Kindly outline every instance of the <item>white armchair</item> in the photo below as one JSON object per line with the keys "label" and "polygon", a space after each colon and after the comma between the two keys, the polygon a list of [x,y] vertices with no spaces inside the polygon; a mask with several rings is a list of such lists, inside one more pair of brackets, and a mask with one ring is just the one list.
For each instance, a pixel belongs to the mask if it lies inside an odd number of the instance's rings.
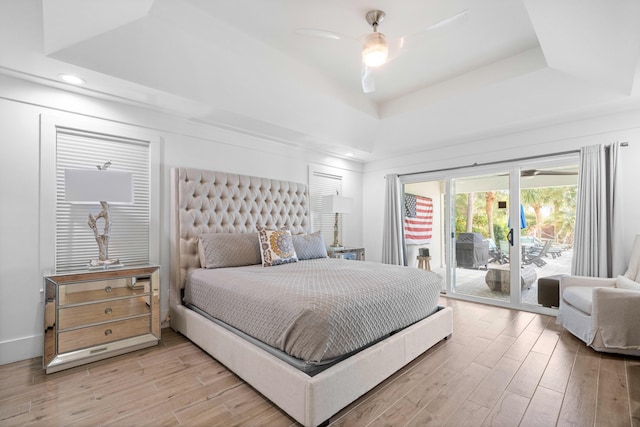
{"label": "white armchair", "polygon": [[640,235],[636,235],[632,251],[629,267],[625,275],[614,278],[598,278],[578,276],[563,276],[560,281],[560,304],[557,322],[594,349],[599,351],[635,355],[640,355]]}

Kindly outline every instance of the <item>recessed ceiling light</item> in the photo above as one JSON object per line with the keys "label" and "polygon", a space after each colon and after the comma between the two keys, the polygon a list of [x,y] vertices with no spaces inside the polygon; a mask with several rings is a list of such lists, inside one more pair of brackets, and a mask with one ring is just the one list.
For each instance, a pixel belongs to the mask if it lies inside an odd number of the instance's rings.
{"label": "recessed ceiling light", "polygon": [[82,85],[87,84],[85,80],[77,76],[70,74],[59,74],[58,77],[64,81],[70,84],[77,85]]}

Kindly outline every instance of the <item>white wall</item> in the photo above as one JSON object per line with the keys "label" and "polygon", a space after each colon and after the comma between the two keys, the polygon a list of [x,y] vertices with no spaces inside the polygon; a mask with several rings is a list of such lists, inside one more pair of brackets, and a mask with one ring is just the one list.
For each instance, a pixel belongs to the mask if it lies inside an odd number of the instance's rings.
{"label": "white wall", "polygon": [[42,295],[42,273],[53,266],[46,266],[48,256],[39,256],[40,251],[47,254],[55,250],[40,245],[50,246],[54,230],[42,230],[45,238],[41,238],[39,213],[44,194],[40,195],[40,116],[62,119],[66,122],[96,120],[118,126],[138,128],[155,135],[155,144],[159,144],[160,192],[160,233],[158,237],[161,278],[162,319],[168,315],[170,202],[169,184],[170,168],[178,166],[201,168],[308,183],[308,166],[314,164],[330,167],[343,176],[344,193],[355,197],[354,214],[345,217],[344,240],[352,245],[362,245],[362,228],[360,223],[362,203],[361,164],[239,133],[207,126],[159,112],[70,93],[0,75],[0,139],[0,364],[42,355],[43,314]]}
{"label": "white wall", "polygon": [[367,231],[363,236],[368,260],[380,261],[382,252],[382,234],[385,186],[385,175],[391,173],[402,174],[467,166],[477,163],[491,162],[575,150],[581,147],[596,144],[608,144],[618,141],[629,141],[629,146],[622,149],[622,164],[624,180],[623,194],[624,218],[624,227],[627,231],[624,244],[629,252],[633,242],[634,235],[640,233],[640,199],[636,194],[636,187],[640,179],[640,169],[637,165],[640,160],[640,111],[630,111],[611,115],[596,117],[586,120],[568,122],[521,132],[446,145],[438,149],[404,155],[367,163],[364,168],[363,183],[363,228]]}

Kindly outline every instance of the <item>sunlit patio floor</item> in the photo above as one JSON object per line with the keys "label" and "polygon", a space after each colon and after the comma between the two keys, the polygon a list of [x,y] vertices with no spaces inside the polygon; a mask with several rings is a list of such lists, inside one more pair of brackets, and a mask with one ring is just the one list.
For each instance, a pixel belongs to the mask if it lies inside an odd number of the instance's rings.
{"label": "sunlit patio floor", "polygon": [[[487,270],[483,268],[476,270],[477,269],[456,268],[455,275],[455,293],[505,301],[509,300],[509,294],[505,292],[494,291],[489,288],[485,281]],[[527,304],[538,305],[538,279],[558,274],[569,274],[571,269],[572,253],[570,250],[564,250],[560,256],[554,258],[550,255],[543,258],[547,265],[539,267],[529,263],[528,267],[534,268],[537,278],[533,283],[530,288],[522,291],[522,301]],[[445,277],[445,267],[441,268],[432,266],[433,271]],[[489,264],[488,268],[500,266],[500,264]],[[443,280],[443,292],[445,286]]]}

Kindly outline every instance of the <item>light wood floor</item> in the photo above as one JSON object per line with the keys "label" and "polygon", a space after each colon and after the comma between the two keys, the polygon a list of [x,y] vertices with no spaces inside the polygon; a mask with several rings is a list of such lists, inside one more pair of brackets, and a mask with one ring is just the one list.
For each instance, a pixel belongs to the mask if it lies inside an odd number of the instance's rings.
{"label": "light wood floor", "polygon": [[[340,426],[390,425],[433,426],[640,426],[640,359],[600,354],[590,350],[554,323],[556,318],[442,298],[442,303],[454,308],[454,333],[451,339],[440,343],[370,392],[331,418],[331,425]],[[220,425],[289,426],[297,423],[184,337],[164,328],[161,344],[155,347],[49,375],[44,374],[40,357],[0,367],[0,425],[129,426],[145,425],[158,426],[169,425],[208,426]]]}

